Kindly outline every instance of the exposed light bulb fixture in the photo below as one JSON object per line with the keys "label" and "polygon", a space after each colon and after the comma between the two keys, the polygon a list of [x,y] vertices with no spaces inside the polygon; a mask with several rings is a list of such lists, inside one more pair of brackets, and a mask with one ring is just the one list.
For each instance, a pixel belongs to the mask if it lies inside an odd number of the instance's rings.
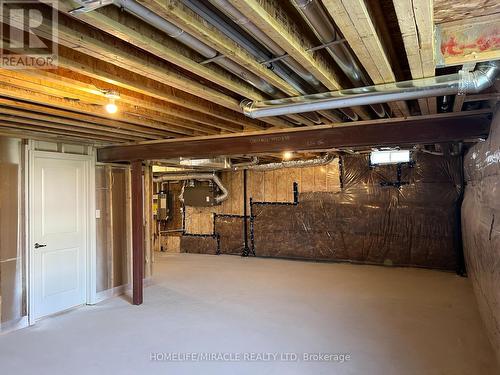
{"label": "exposed light bulb fixture", "polygon": [[283,160],[289,160],[293,158],[293,152],[289,151],[285,151],[282,156]]}
{"label": "exposed light bulb fixture", "polygon": [[105,105],[105,109],[108,113],[113,114],[117,112],[118,108],[115,102],[116,100],[120,98],[120,97],[119,93],[113,90],[109,90],[104,92],[104,95],[109,99],[109,103]]}
{"label": "exposed light bulb fixture", "polygon": [[111,102],[105,105],[105,109],[108,113],[113,114],[117,112],[118,108],[114,102],[114,101]]}

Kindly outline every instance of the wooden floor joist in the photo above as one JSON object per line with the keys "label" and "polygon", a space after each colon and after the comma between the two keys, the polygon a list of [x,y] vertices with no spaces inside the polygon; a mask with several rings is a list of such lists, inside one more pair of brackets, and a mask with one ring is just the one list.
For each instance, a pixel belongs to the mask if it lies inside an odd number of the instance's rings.
{"label": "wooden floor joist", "polygon": [[[401,31],[407,57],[413,79],[427,78],[435,75],[434,43],[433,0],[399,0],[393,2],[397,16],[399,25]],[[422,114],[437,113],[436,98],[425,98],[418,100]]]}
{"label": "wooden floor joist", "polygon": [[99,145],[107,145],[116,143],[113,138],[98,136],[94,136],[77,132],[60,132],[62,131],[46,128],[45,129],[39,128],[35,128],[29,125],[24,125],[14,124],[4,121],[0,121],[0,135],[11,136],[24,139],[46,139],[62,141],[66,141]]}
{"label": "wooden floor joist", "polygon": [[[41,96],[32,97],[33,103],[27,103],[26,100],[30,98],[26,96],[25,90],[21,90],[21,93],[25,95],[21,100],[17,100],[9,98],[0,98],[0,105],[32,112],[40,114],[44,114],[52,116],[56,116],[56,121],[62,121],[62,119],[69,124],[71,124],[70,120],[75,120],[82,124],[86,123],[91,124],[95,124],[112,129],[118,129],[124,134],[136,134],[141,137],[153,139],[159,139],[170,136],[168,135],[170,134],[160,130],[144,128],[139,126],[114,120],[61,109],[37,104],[34,103],[43,103],[46,98],[47,97]],[[2,91],[0,87],[0,94]]]}
{"label": "wooden floor joist", "polygon": [[[205,59],[201,56],[196,54],[170,37],[149,26],[143,22],[127,13],[122,11],[117,7],[110,6],[99,9],[95,11],[79,15],[78,18],[87,23],[97,28],[128,42],[180,67],[189,71],[205,79],[228,89],[244,97],[254,100],[260,100],[265,97],[250,85],[228,72],[212,64],[200,64],[199,62]],[[63,5],[69,2],[64,1]],[[67,7],[68,10],[73,7]]]}
{"label": "wooden floor joist", "polygon": [[[95,125],[79,123],[75,121],[70,124],[67,123],[68,120],[60,120],[60,122],[52,116],[42,115],[38,113],[34,113],[16,110],[10,108],[0,107],[0,119],[6,121],[17,123],[24,125],[33,125],[35,128],[40,127],[60,129],[66,131],[76,131],[83,133],[106,136],[110,138],[114,138],[115,142],[126,142],[146,140],[149,138],[143,137],[126,135],[121,132],[114,132],[102,127]],[[76,122],[78,126],[74,126]]]}
{"label": "wooden floor joist", "polygon": [[193,135],[193,132],[185,129],[180,130],[171,126],[167,126],[163,123],[158,121],[142,118],[133,117],[124,113],[108,115],[102,112],[102,107],[62,97],[57,97],[52,95],[48,95],[43,93],[13,86],[0,82],[0,95],[13,99],[29,101],[35,103],[44,103],[53,107],[68,110],[98,118],[102,120],[108,120],[115,119],[125,124],[128,124],[134,127],[139,126],[150,129],[153,133],[156,132],[165,136],[172,137],[177,137],[181,135]]}
{"label": "wooden floor joist", "polygon": [[161,16],[172,22],[185,31],[196,37],[228,58],[265,80],[288,96],[294,96],[299,95],[299,92],[289,84],[258,61],[238,44],[212,25],[205,21],[190,9],[180,2],[175,0],[143,0],[141,3]]}
{"label": "wooden floor joist", "polygon": [[[232,124],[219,120],[201,116],[191,111],[180,108],[170,108],[173,106],[164,102],[156,101],[152,98],[140,98],[136,96],[130,96],[120,92],[120,98],[117,103],[123,113],[130,114],[133,112],[145,118],[153,119],[174,126],[172,130],[184,128],[208,134],[216,134],[221,123],[223,129],[230,131],[238,131],[242,129]],[[69,98],[77,98],[82,102],[89,104],[98,104],[102,106],[101,112],[104,111],[104,106],[109,100],[104,96],[105,89],[98,90],[97,86],[93,85],[88,85],[80,81],[65,77],[59,68],[57,72],[37,70],[30,70],[22,73],[8,72],[8,76],[22,79],[27,82],[21,85],[26,88],[33,89],[34,84],[38,86],[39,91],[48,93],[52,90],[55,94],[64,95]],[[0,69],[0,76],[4,75]],[[190,120],[194,117],[194,121]]]}
{"label": "wooden floor joist", "polygon": [[[193,95],[210,101],[235,111],[241,112],[239,100],[218,91],[180,73],[165,62],[110,35],[105,34],[93,28],[61,14],[58,20],[58,42],[66,47],[121,67],[145,77],[152,79]],[[43,22],[35,31],[38,36],[47,38],[51,36],[51,26]],[[289,127],[291,123],[277,119],[266,119],[266,122],[278,127]],[[4,20],[18,29],[27,26],[15,19]]]}
{"label": "wooden floor joist", "polygon": [[[376,84],[396,82],[396,78],[393,71],[389,60],[379,37],[374,23],[370,16],[370,12],[364,0],[323,0],[325,7],[346,39],[349,45],[356,55],[372,80]],[[409,116],[409,109],[405,101],[398,101],[400,102],[388,103],[394,115],[399,116]]]}
{"label": "wooden floor joist", "polygon": [[[295,24],[287,15],[285,11],[279,7],[279,3],[266,0],[259,1],[255,0],[230,0],[231,4],[241,12],[253,23],[263,31],[287,52],[292,58],[309,71],[320,82],[330,91],[335,91],[342,88],[336,73],[328,62],[320,53],[307,51],[315,46],[311,41],[307,40],[305,36],[301,34],[299,25]],[[370,119],[369,114],[361,108],[357,107],[352,109],[363,119]]]}
{"label": "wooden floor joist", "polygon": [[[28,91],[26,92],[45,94],[64,100],[65,102],[60,101],[59,106],[64,107],[66,101],[79,103],[79,108],[84,109],[89,106],[92,106],[92,112],[84,112],[90,114],[94,113],[103,115],[110,118],[118,118],[122,121],[168,132],[189,136],[195,134],[192,126],[184,126],[189,125],[189,121],[179,121],[174,117],[167,115],[161,114],[155,111],[145,110],[137,107],[132,103],[119,102],[120,109],[120,113],[106,116],[106,112],[103,106],[110,101],[101,94],[93,94],[77,92],[67,86],[55,83],[50,83],[31,76],[27,78],[14,72],[10,73],[10,77],[3,75],[0,70],[0,78],[6,83]],[[212,133],[200,127],[196,131],[207,134]],[[132,112],[140,118],[130,116],[130,112]]]}

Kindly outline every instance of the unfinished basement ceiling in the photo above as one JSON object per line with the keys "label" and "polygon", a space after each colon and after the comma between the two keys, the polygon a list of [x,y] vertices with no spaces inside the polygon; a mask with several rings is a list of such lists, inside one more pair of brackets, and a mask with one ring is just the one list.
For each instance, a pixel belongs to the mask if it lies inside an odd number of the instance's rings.
{"label": "unfinished basement ceiling", "polygon": [[[244,115],[240,104],[242,100],[258,101],[286,98],[447,74],[445,67],[473,71],[478,62],[499,59],[500,53],[492,27],[498,23],[499,5],[491,1],[429,1],[425,0],[368,2],[360,0],[290,0],[284,1],[268,0],[66,1],[58,1],[58,39],[53,38],[51,24],[45,22],[34,31],[39,37],[58,43],[57,68],[45,70],[35,69],[13,70],[4,67],[0,69],[0,133],[8,135],[20,135],[92,143],[99,146],[178,138],[327,125],[337,126],[343,123],[361,124],[386,118],[431,117],[448,116],[440,113],[472,110],[489,113],[498,99],[497,84],[485,94],[455,95],[395,101],[252,119]],[[3,19],[4,32],[22,26],[16,19]],[[109,114],[105,110],[111,95],[116,95],[117,114]],[[49,6],[39,3],[39,9],[45,16],[51,12]]]}

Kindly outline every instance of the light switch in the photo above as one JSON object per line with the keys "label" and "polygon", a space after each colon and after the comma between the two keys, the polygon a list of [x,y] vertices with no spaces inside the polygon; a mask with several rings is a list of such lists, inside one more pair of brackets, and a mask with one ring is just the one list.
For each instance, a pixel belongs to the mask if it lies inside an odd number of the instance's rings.
{"label": "light switch", "polygon": [[101,217],[101,211],[98,209],[97,208],[95,215],[96,219],[100,219]]}

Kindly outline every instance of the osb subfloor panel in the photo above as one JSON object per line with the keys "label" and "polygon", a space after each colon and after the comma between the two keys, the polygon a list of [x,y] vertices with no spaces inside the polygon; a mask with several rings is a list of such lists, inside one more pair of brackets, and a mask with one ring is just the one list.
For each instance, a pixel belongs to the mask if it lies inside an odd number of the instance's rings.
{"label": "osb subfloor panel", "polygon": [[[493,375],[499,373],[477,311],[469,280],[444,272],[415,269],[366,266],[189,254],[176,254],[160,257],[155,266],[156,282],[145,290],[145,304],[139,307],[131,306],[125,298],[115,298],[94,306],[80,308],[64,314],[43,320],[33,327],[14,332],[0,337],[0,374],[121,374],[285,374],[456,375]],[[263,353],[297,353],[298,361],[222,362],[153,362],[150,358],[152,353]],[[342,364],[334,362],[303,362],[301,358],[303,352],[350,353],[351,360]]]}

